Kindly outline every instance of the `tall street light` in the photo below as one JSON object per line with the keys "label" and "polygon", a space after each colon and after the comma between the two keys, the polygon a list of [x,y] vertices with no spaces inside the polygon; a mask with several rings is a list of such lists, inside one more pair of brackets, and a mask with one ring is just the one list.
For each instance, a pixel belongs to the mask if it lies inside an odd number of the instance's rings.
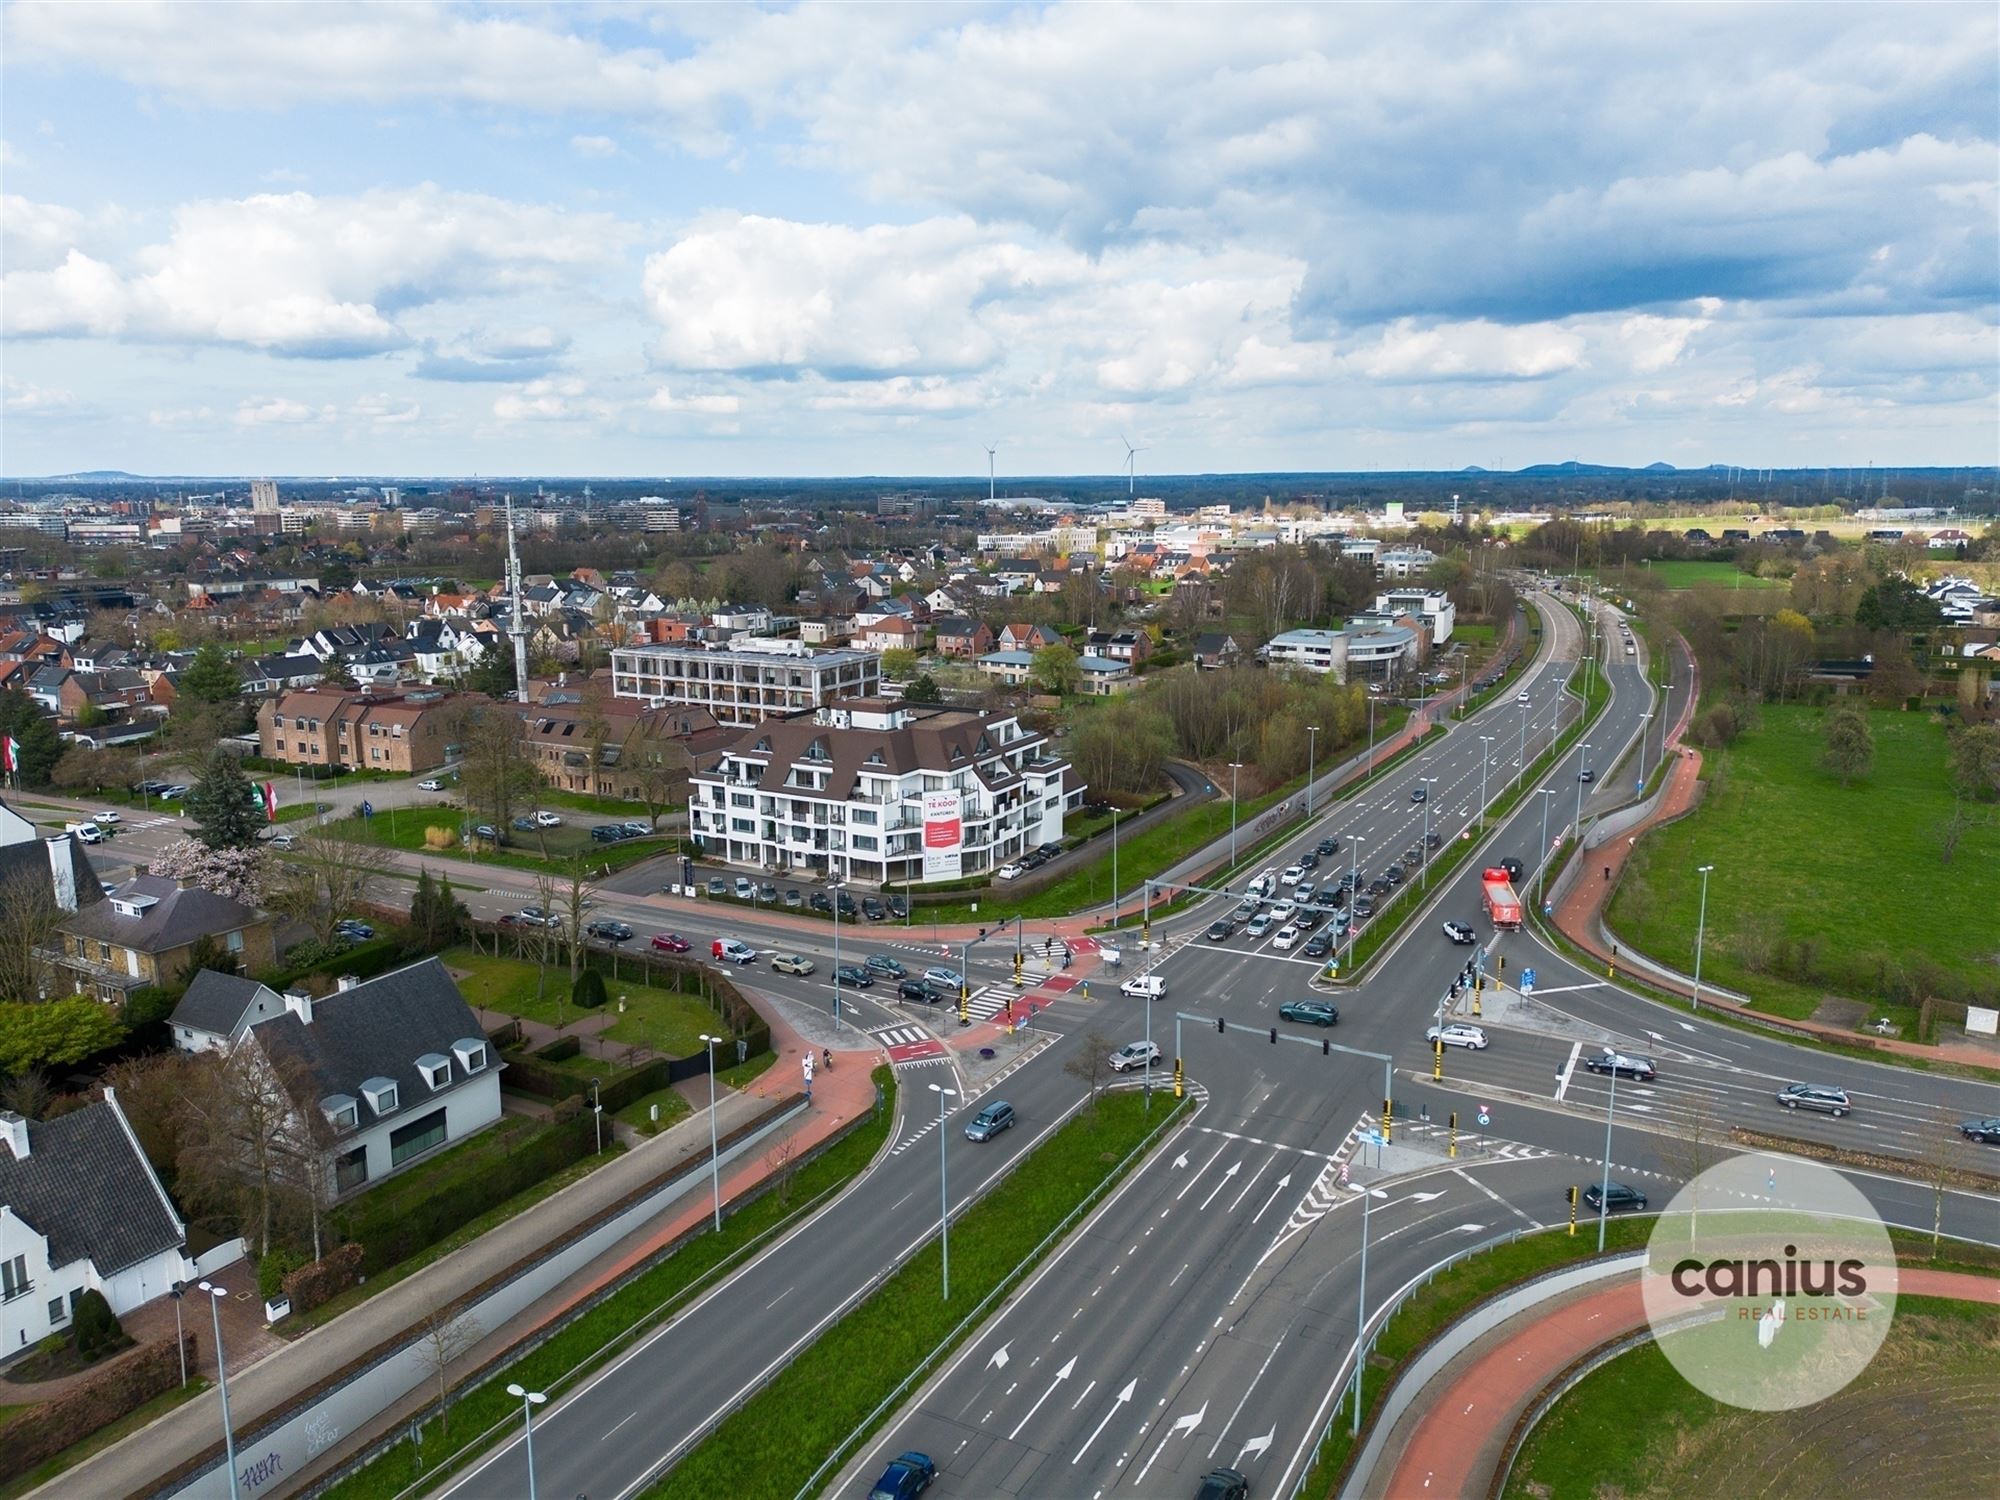
{"label": "tall street light", "polygon": [[1375,730],[1375,711],[1376,701],[1372,696],[1368,699],[1369,721],[1369,742],[1368,757],[1364,773],[1364,783],[1372,777],[1374,758]]}
{"label": "tall street light", "polygon": [[942,1286],[941,1300],[949,1300],[948,1198],[945,1142],[946,1134],[944,1127],[948,1112],[946,1100],[958,1097],[957,1092],[932,1082],[928,1087],[939,1096],[940,1188],[940,1204],[941,1208],[940,1227]]}
{"label": "tall street light", "polygon": [[1308,820],[1312,816],[1313,808],[1314,775],[1316,763],[1316,736],[1321,726],[1309,725],[1309,769],[1306,790],[1306,813]]}
{"label": "tall street light", "polygon": [[1491,755],[1491,746],[1496,737],[1483,734],[1480,738],[1483,748],[1481,774],[1482,772],[1479,825],[1482,835],[1485,830],[1488,805],[1487,796],[1487,781]]}
{"label": "tall street light", "polygon": [[599,1101],[600,1078],[593,1076],[590,1080],[592,1102],[591,1106],[593,1114],[597,1154],[601,1154],[602,1147],[601,1132],[601,1105]]}
{"label": "tall street light", "polygon": [[1600,1190],[1600,1200],[1598,1234],[1598,1253],[1602,1253],[1604,1249],[1608,1208],[1609,1159],[1611,1151],[1613,1124],[1615,1113],[1616,1085],[1619,1069],[1614,1065],[1609,1070],[1611,1080],[1607,1108],[1607,1120]]}
{"label": "tall street light", "polygon": [[1121,811],[1115,807],[1111,809],[1112,815],[1112,904],[1111,925],[1115,930],[1119,924],[1120,906],[1120,890],[1118,878],[1118,821]]}
{"label": "tall street light", "polygon": [[1428,867],[1428,858],[1430,850],[1430,824],[1431,806],[1434,799],[1434,788],[1439,778],[1435,776],[1417,778],[1426,788],[1424,807],[1422,857],[1422,888],[1427,890]]}
{"label": "tall street light", "polygon": [[225,1288],[204,1280],[198,1284],[198,1289],[210,1297],[222,1416],[231,1500],[240,1500],[236,1455],[230,1414],[226,1362],[220,1325],[219,1302],[227,1296]]}
{"label": "tall street light", "polygon": [[833,1017],[837,1031],[841,1025],[840,933],[840,894],[843,888],[839,881],[829,880],[827,890],[831,901],[833,926]]}
{"label": "tall street light", "polygon": [[1589,742],[1584,742],[1580,747],[1580,764],[1576,782],[1577,795],[1576,804],[1576,831],[1578,839],[1581,840],[1581,807],[1583,799],[1585,782],[1583,772],[1589,769],[1589,752],[1592,747]]}
{"label": "tall street light", "polygon": [[1705,922],[1706,895],[1709,875],[1715,867],[1711,864],[1698,867],[1702,880],[1693,984],[1691,999],[1691,1009],[1698,1010]]}
{"label": "tall street light", "polygon": [[1519,727],[1519,743],[1517,749],[1517,757],[1515,783],[1518,787],[1520,779],[1525,774],[1525,741],[1529,707],[1526,703],[1520,704]]}
{"label": "tall street light", "polygon": [[1637,791],[1643,792],[1648,776],[1646,751],[1650,736],[1650,723],[1654,715],[1649,711],[1642,713],[1641,751],[1637,777]]}
{"label": "tall street light", "polygon": [[1348,948],[1350,959],[1357,931],[1354,908],[1360,894],[1358,882],[1358,846],[1363,840],[1361,836],[1350,836],[1350,870],[1348,912]]}
{"label": "tall street light", "polygon": [[1364,1225],[1359,1276],[1357,1315],[1357,1335],[1353,1381],[1353,1395],[1354,1401],[1352,1434],[1358,1435],[1360,1425],[1366,1320],[1366,1269],[1372,1199],[1377,1195],[1388,1196],[1383,1190],[1364,1187],[1362,1193],[1364,1208]]}
{"label": "tall street light", "polygon": [[185,1282],[176,1280],[170,1288],[169,1294],[174,1303],[176,1319],[176,1341],[180,1364],[180,1383],[184,1390],[187,1380],[186,1345],[182,1322],[182,1303],[187,1287]]}
{"label": "tall street light", "polygon": [[1549,806],[1556,793],[1553,789],[1544,787],[1538,790],[1542,800],[1542,829],[1537,866],[1537,901],[1546,893],[1546,872],[1550,851],[1547,835],[1547,826]]}
{"label": "tall street light", "polygon": [[717,1231],[721,1229],[719,1174],[719,1145],[717,1129],[715,1087],[715,1068],[716,1058],[714,1048],[724,1039],[703,1033],[700,1038],[708,1051],[708,1063],[711,1135],[711,1152],[714,1210],[714,1224]]}
{"label": "tall street light", "polygon": [[1238,779],[1237,774],[1241,768],[1241,763],[1229,763],[1232,772],[1231,799],[1231,866],[1233,871],[1236,862],[1237,854],[1237,791]]}
{"label": "tall street light", "polygon": [[517,1383],[511,1383],[505,1388],[508,1394],[521,1400],[524,1420],[526,1457],[528,1476],[528,1500],[536,1500],[536,1487],[532,1437],[533,1429],[532,1412],[534,1407],[548,1401],[546,1393],[529,1391]]}

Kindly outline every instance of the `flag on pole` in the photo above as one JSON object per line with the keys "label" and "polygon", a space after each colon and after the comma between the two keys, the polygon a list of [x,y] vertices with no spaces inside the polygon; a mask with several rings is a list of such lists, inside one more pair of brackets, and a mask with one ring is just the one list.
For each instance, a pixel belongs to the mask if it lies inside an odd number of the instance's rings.
{"label": "flag on pole", "polygon": [[16,737],[9,735],[0,739],[0,767],[9,773],[19,772],[19,746]]}
{"label": "flag on pole", "polygon": [[262,796],[267,822],[276,822],[277,806],[274,781],[267,781],[262,788]]}

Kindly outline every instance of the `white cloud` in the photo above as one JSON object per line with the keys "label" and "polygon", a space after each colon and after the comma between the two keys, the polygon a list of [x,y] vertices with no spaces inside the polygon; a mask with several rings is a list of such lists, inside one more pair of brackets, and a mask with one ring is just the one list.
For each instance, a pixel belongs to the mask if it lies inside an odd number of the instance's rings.
{"label": "white cloud", "polygon": [[1419,326],[1406,318],[1383,330],[1375,340],[1348,356],[1349,365],[1367,378],[1386,382],[1513,379],[1541,379],[1578,368],[1583,362],[1584,340],[1573,331],[1550,325],[1506,327],[1484,322]]}
{"label": "white cloud", "polygon": [[64,206],[36,202],[12,193],[0,195],[0,260],[11,270],[46,270],[62,264],[68,250],[77,244],[85,232],[84,215]]}
{"label": "white cloud", "polygon": [[39,416],[71,411],[79,405],[76,395],[68,389],[45,387],[8,376],[0,384],[0,409],[25,416],[32,415]]}
{"label": "white cloud", "polygon": [[575,155],[585,158],[610,158],[620,155],[620,147],[613,138],[602,135],[578,134],[570,138],[569,147]]}
{"label": "white cloud", "polygon": [[338,414],[333,406],[312,407],[287,397],[267,396],[247,399],[239,403],[232,420],[240,426],[294,425],[331,420]]}
{"label": "white cloud", "polygon": [[614,410],[613,404],[590,395],[584,381],[573,378],[545,378],[528,382],[518,390],[499,397],[492,405],[493,414],[505,422],[572,421],[609,418]]}
{"label": "white cloud", "polygon": [[392,397],[384,392],[361,396],[353,403],[352,414],[359,419],[381,425],[399,426],[416,422],[422,418],[423,410],[418,402]]}
{"label": "white cloud", "polygon": [[742,403],[738,396],[729,394],[702,394],[675,396],[668,386],[663,385],[656,388],[646,404],[649,408],[657,412],[706,416],[733,416],[739,412]]}
{"label": "white cloud", "polygon": [[625,233],[608,215],[577,215],[424,185],[406,190],[379,189],[350,198],[318,198],[301,192],[189,203],[177,210],[170,239],[139,251],[125,271],[71,249],[56,270],[6,274],[5,295],[8,331],[17,335],[122,336],[145,340],[235,345],[292,356],[356,356],[400,348],[411,342],[401,314],[439,300],[543,286],[599,269]]}

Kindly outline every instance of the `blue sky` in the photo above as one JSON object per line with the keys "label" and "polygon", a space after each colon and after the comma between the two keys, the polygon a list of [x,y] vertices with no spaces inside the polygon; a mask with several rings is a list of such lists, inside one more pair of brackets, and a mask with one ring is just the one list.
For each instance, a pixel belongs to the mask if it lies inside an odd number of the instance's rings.
{"label": "blue sky", "polygon": [[1005,473],[1113,472],[1129,436],[1155,471],[1506,467],[1573,457],[1614,464],[1993,464],[2000,434],[2000,29],[1993,6],[1584,7],[128,6],[14,4],[4,8],[0,469],[12,476],[100,467],[175,473],[945,474],[982,472],[990,442]]}

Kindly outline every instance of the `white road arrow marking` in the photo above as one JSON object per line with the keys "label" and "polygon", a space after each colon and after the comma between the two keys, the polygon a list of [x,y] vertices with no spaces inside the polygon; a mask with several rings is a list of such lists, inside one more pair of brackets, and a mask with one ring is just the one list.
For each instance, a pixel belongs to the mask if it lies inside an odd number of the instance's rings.
{"label": "white road arrow marking", "polygon": [[1271,1194],[1252,1220],[1253,1225],[1261,1219],[1262,1215],[1271,1205],[1279,1194],[1283,1192],[1289,1185],[1292,1179],[1289,1172],[1277,1182]]}
{"label": "white road arrow marking", "polygon": [[1176,1157],[1172,1164],[1173,1169],[1184,1169],[1187,1165],[1189,1159],[1185,1151]]}
{"label": "white road arrow marking", "polygon": [[1645,1033],[1649,1039],[1658,1042],[1663,1042],[1665,1039],[1663,1035],[1654,1031],[1649,1030]]}
{"label": "white road arrow marking", "polygon": [[1009,1441],[1013,1440],[1032,1418],[1041,1406],[1063,1381],[1070,1377],[1077,1361],[1073,1356],[1057,1372],[1050,1386],[1034,1404],[1009,1435]]}
{"label": "white road arrow marking", "polygon": [[1200,1210],[1205,1210],[1216,1197],[1240,1171],[1242,1165],[1240,1161],[1232,1164],[1230,1168],[1226,1169],[1222,1177],[1199,1206]]}
{"label": "white road arrow marking", "polygon": [[1212,1156],[1193,1171],[1188,1182],[1175,1197],[1176,1203],[1184,1199],[1206,1169],[1229,1148],[1229,1143],[1225,1141]]}
{"label": "white road arrow marking", "polygon": [[1417,1192],[1412,1193],[1397,1201],[1404,1202],[1426,1203],[1443,1196],[1445,1192],[1441,1191]]}
{"label": "white road arrow marking", "polygon": [[987,1368],[992,1369],[1004,1369],[1010,1358],[1008,1351],[1010,1345],[1004,1344],[990,1356]]}
{"label": "white road arrow marking", "polygon": [[1072,1466],[1079,1462],[1090,1447],[1122,1406],[1132,1399],[1136,1386],[1136,1380],[1132,1380],[1117,1393],[1111,1407],[1072,1460]]}
{"label": "white road arrow marking", "polygon": [[1457,1225],[1449,1232],[1464,1233],[1476,1233],[1484,1229],[1485,1225],[1477,1223]]}
{"label": "white road arrow marking", "polygon": [[1236,1461],[1237,1466],[1241,1466],[1246,1458],[1261,1456],[1271,1445],[1275,1436],[1275,1427],[1264,1435],[1246,1441],[1242,1447]]}
{"label": "white road arrow marking", "polygon": [[1676,1023],[1684,1030],[1690,1032],[1695,1032],[1699,1029],[1694,1025],[1685,1021],[1681,1021]]}
{"label": "white road arrow marking", "polygon": [[1145,1476],[1175,1435],[1191,1435],[1206,1414],[1206,1401],[1197,1411],[1175,1420],[1145,1465],[1135,1479],[1135,1484],[1143,1484]]}

